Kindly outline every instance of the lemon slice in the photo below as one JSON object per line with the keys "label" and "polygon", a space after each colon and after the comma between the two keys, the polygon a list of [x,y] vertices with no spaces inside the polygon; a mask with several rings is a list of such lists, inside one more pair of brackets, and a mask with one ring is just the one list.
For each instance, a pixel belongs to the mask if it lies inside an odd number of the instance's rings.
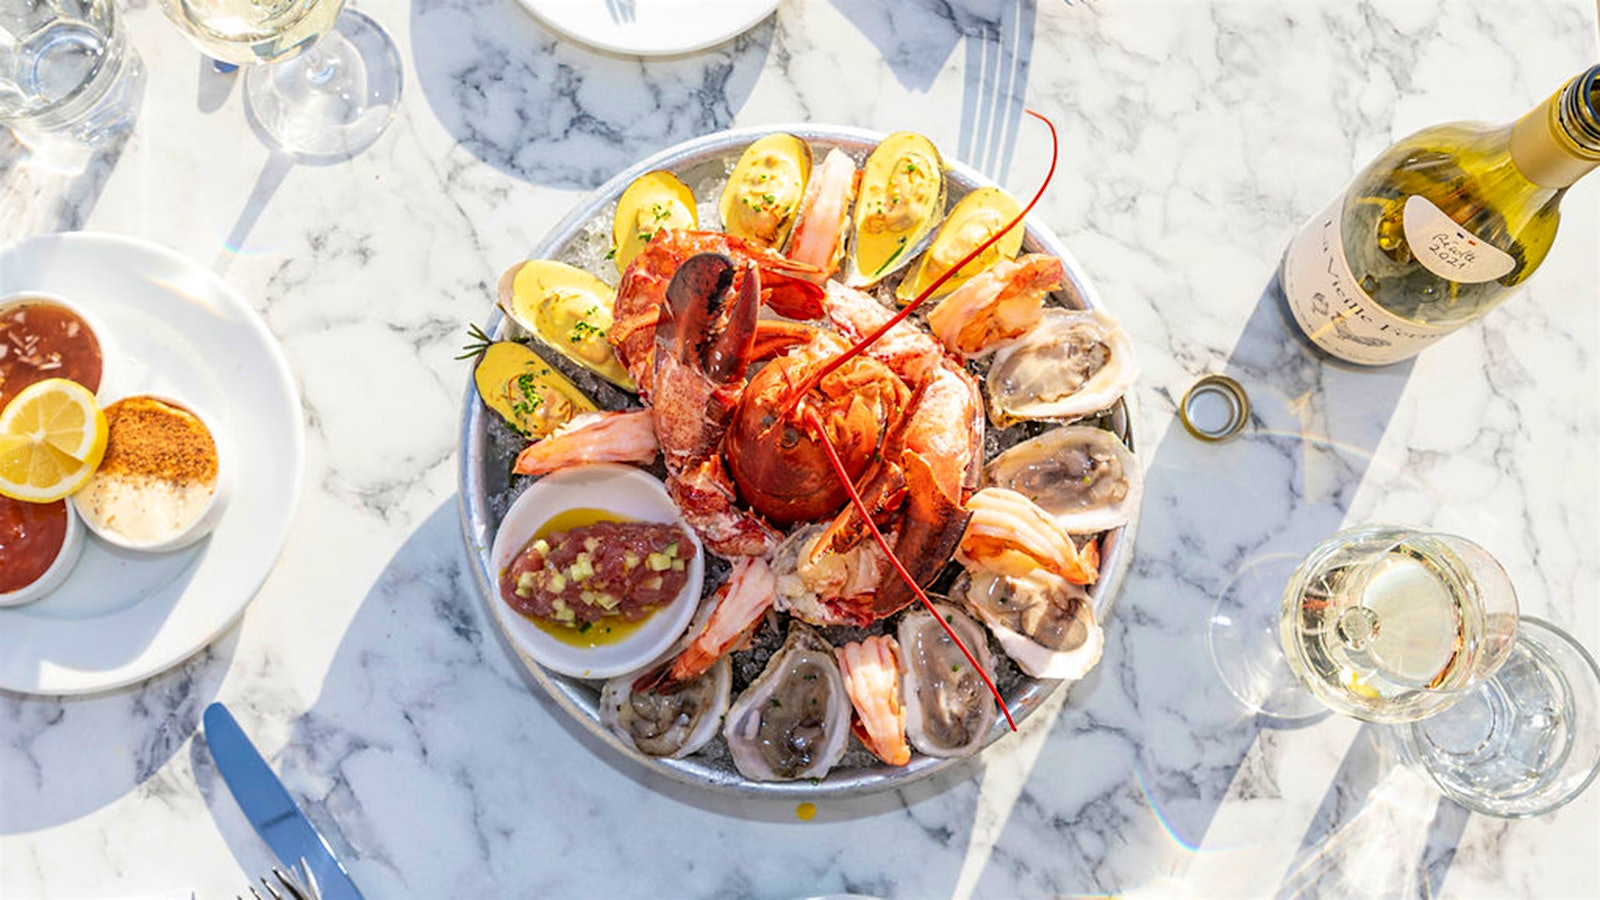
{"label": "lemon slice", "polygon": [[77,382],[56,378],[35,383],[17,394],[0,414],[0,494],[22,501],[40,503],[62,499],[83,485],[98,467],[107,446],[108,423],[92,392]]}

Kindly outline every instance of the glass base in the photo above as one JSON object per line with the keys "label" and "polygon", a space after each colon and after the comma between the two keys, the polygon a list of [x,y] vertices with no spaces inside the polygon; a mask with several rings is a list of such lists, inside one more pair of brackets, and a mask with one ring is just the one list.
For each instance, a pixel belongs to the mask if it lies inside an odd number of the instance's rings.
{"label": "glass base", "polygon": [[1301,559],[1298,555],[1285,553],[1265,556],[1248,562],[1221,591],[1208,622],[1207,641],[1215,669],[1230,693],[1250,711],[1273,719],[1298,720],[1329,714],[1330,710],[1299,682],[1289,667],[1280,643],[1279,623],[1282,613],[1282,595]]}
{"label": "glass base", "polygon": [[1441,714],[1401,727],[1399,741],[1405,759],[1424,768],[1447,796],[1468,809],[1498,817],[1523,818],[1550,812],[1577,797],[1600,773],[1600,671],[1592,657],[1566,634],[1541,620],[1523,617],[1513,649],[1496,672]]}
{"label": "glass base", "polygon": [[403,80],[397,50],[387,34],[371,19],[348,8],[340,13],[333,29],[292,60],[249,68],[244,82],[251,113],[260,128],[283,149],[299,156],[347,158],[370,146],[387,127],[397,112]]}

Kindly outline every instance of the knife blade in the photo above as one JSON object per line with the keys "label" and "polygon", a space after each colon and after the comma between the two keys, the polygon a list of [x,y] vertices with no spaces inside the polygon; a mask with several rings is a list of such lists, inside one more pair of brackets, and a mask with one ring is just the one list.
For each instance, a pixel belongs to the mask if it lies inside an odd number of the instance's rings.
{"label": "knife blade", "polygon": [[218,701],[207,706],[203,716],[204,735],[211,754],[231,793],[251,824],[286,867],[294,868],[302,858],[315,878],[324,900],[361,900],[361,894],[322,836],[301,809],[225,706]]}

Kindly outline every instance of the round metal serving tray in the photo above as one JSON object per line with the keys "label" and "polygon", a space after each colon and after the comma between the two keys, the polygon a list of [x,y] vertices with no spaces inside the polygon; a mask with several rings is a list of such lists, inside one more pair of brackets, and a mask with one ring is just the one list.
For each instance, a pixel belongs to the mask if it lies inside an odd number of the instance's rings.
{"label": "round metal serving tray", "polygon": [[[808,141],[818,159],[834,146],[846,150],[860,163],[885,135],[868,130],[835,126],[779,125],[718,132],[671,147],[614,176],[560,222],[528,257],[560,260],[589,269],[613,286],[618,280],[614,266],[606,259],[616,199],[633,180],[650,170],[672,171],[695,192],[703,228],[716,224],[715,199],[736,159],[753,140],[775,131],[789,132]],[[871,793],[902,787],[964,761],[915,754],[907,766],[893,767],[880,763],[851,738],[852,752],[823,779],[792,782],[757,782],[744,778],[733,766],[721,736],[706,749],[681,760],[646,756],[599,724],[598,705],[600,683],[554,673],[523,656],[533,679],[572,717],[617,752],[661,774],[688,785],[748,796],[813,800]],[[491,570],[490,550],[500,519],[527,479],[512,479],[509,468],[523,441],[483,405],[469,375],[464,402],[459,473],[462,521],[476,580],[485,603],[498,603],[497,573]],[[1022,252],[1048,253],[1062,259],[1069,283],[1053,300],[1097,309],[1102,304],[1082,270],[1055,234],[1031,221],[1026,226]],[[1097,618],[1104,624],[1131,558],[1135,520],[1103,536],[1101,576],[1092,590]],[[1020,724],[1063,682],[1033,679],[1021,673],[994,647],[997,670],[1004,663],[1013,673],[1008,680],[997,677],[1013,716]],[[549,354],[540,354],[583,386],[602,407],[618,407],[636,400]],[[945,158],[951,205],[971,190],[994,183],[971,167]],[[1117,433],[1135,451],[1131,396],[1097,419],[1097,423]],[[992,427],[985,442],[987,455],[1054,426],[1034,424],[1006,428],[997,444]],[[518,329],[496,309],[487,333],[500,340]],[[990,746],[1010,730],[1000,716],[984,746]],[[707,591],[721,580],[707,575]]]}

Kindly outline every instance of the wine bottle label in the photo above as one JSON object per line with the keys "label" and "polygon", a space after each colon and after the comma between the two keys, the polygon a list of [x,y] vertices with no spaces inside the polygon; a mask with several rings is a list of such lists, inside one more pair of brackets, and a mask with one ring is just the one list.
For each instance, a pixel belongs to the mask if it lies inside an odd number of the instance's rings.
{"label": "wine bottle label", "polygon": [[1360,287],[1346,259],[1340,231],[1345,197],[1341,193],[1327,209],[1311,219],[1290,244],[1283,265],[1283,286],[1289,307],[1299,327],[1319,347],[1338,358],[1357,364],[1382,365],[1407,359],[1454,329],[1411,322],[1382,308]]}
{"label": "wine bottle label", "polygon": [[1498,248],[1486,243],[1457,223],[1430,201],[1414,194],[1406,199],[1402,216],[1403,229],[1408,246],[1419,263],[1435,275],[1457,283],[1479,283],[1493,281],[1509,273],[1516,266],[1513,257]]}

